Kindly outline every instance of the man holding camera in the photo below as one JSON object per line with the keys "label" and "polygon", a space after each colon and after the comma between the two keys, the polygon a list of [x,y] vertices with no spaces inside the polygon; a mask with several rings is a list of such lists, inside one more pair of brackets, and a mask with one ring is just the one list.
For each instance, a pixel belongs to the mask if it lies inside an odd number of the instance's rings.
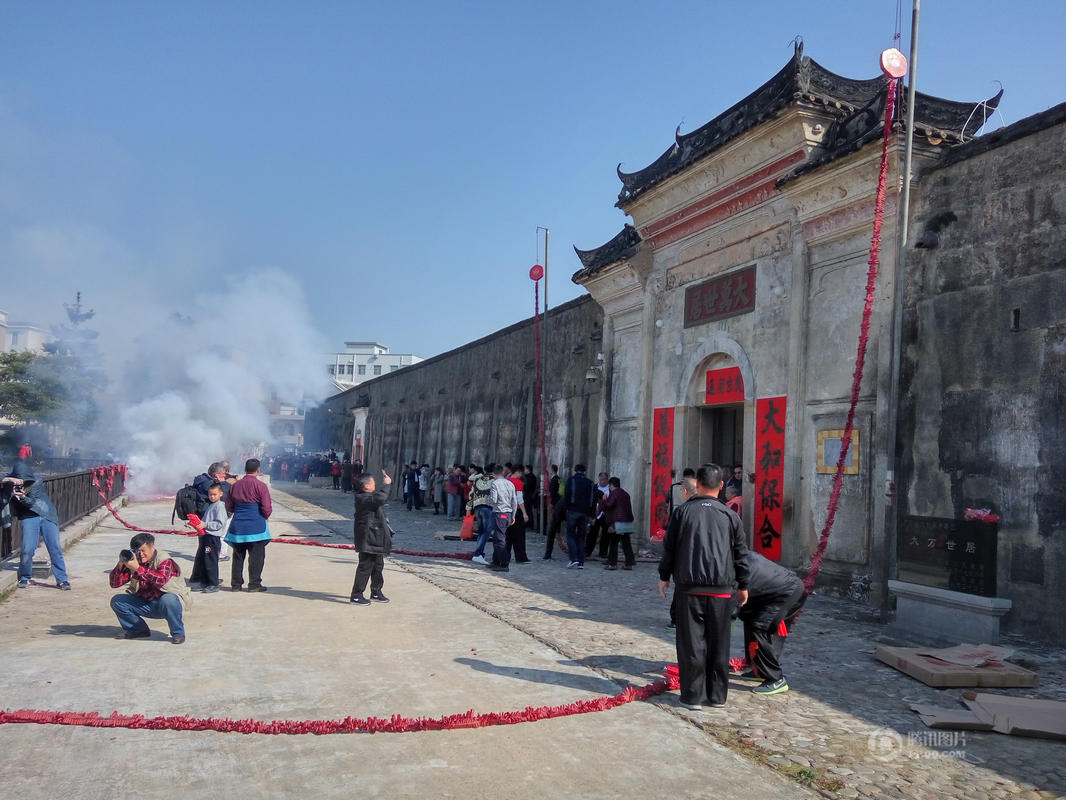
{"label": "man holding camera", "polygon": [[15,462],[11,472],[3,478],[0,491],[0,507],[9,505],[12,516],[20,520],[22,537],[18,575],[18,588],[28,588],[32,577],[33,558],[39,541],[43,537],[51,562],[51,569],[60,590],[70,590],[60,539],[58,514],[55,506],[43,487],[29,469],[26,463],[20,460]]}
{"label": "man holding camera", "polygon": [[167,553],[156,549],[154,535],[139,532],[130,540],[130,549],[121,551],[118,563],[110,573],[111,588],[127,587],[125,593],[113,596],[110,603],[124,631],[124,639],[149,638],[152,632],[143,618],[167,619],[173,644],[182,644],[186,640],[182,616],[190,601],[190,594],[177,564]]}

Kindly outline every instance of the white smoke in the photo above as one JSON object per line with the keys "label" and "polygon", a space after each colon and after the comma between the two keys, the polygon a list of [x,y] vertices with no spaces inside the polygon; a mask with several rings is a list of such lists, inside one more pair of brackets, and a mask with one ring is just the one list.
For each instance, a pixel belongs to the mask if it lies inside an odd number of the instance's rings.
{"label": "white smoke", "polygon": [[261,446],[271,443],[268,408],[273,398],[294,406],[321,399],[327,386],[321,354],[327,350],[313,326],[299,284],[281,271],[269,271],[235,281],[225,288],[196,297],[186,318],[164,317],[136,338],[136,351],[128,361],[122,392],[125,401],[120,408],[120,424],[128,442],[129,490],[133,496],[170,495],[213,462],[227,457],[238,471],[245,456],[259,454]]}

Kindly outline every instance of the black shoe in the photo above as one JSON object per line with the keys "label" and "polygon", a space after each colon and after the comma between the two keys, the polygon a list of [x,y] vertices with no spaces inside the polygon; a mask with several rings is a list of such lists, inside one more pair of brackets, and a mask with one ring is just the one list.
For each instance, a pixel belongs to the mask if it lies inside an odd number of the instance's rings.
{"label": "black shoe", "polygon": [[372,602],[361,594],[358,594],[350,598],[350,604],[355,605],[363,606],[372,604],[370,603]]}
{"label": "black shoe", "polygon": [[71,591],[71,586],[68,581],[64,581],[57,584],[57,586],[60,590],[67,591]]}
{"label": "black shoe", "polygon": [[210,585],[205,587],[200,591],[203,593],[211,593],[218,592],[221,588],[217,585]]}
{"label": "black shoe", "polygon": [[242,592],[244,588],[240,585],[233,585],[230,590],[233,592]]}
{"label": "black shoe", "polygon": [[516,559],[515,563],[519,564],[523,564],[530,563],[531,559],[526,559],[520,560]]}
{"label": "black shoe", "polygon": [[509,572],[509,567],[507,566],[495,564],[491,564],[490,567],[491,570],[501,572]]}
{"label": "black shoe", "polygon": [[370,600],[381,603],[388,603],[389,599],[380,592],[375,593],[371,593]]}
{"label": "black shoe", "polygon": [[249,592],[267,592],[268,588],[264,586],[260,585],[258,586],[249,586],[247,590]]}
{"label": "black shoe", "polygon": [[128,639],[149,638],[151,635],[151,629],[147,628],[129,631],[125,631],[123,635],[123,639]]}
{"label": "black shoe", "polygon": [[182,644],[186,641],[186,637],[183,635],[176,636],[172,636],[172,643],[176,645]]}

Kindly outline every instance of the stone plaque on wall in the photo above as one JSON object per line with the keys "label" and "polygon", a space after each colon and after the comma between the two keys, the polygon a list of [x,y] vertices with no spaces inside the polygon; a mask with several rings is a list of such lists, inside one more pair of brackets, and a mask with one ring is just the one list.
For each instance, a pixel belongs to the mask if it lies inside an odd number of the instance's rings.
{"label": "stone plaque on wall", "polygon": [[899,580],[971,594],[991,597],[997,594],[997,561],[998,525],[994,523],[906,515],[903,519],[899,545]]}
{"label": "stone plaque on wall", "polygon": [[749,266],[686,288],[685,293],[684,327],[688,328],[697,325],[750,312],[755,308],[756,266]]}

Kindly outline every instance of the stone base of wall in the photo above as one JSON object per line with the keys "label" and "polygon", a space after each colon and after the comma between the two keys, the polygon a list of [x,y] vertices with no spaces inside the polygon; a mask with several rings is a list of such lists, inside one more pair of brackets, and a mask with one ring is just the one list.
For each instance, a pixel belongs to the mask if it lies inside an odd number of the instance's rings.
{"label": "stone base of wall", "polygon": [[897,597],[896,618],[892,627],[900,633],[922,640],[943,642],[952,644],[971,643],[975,644],[996,643],[1000,636],[1000,618],[1011,609],[1012,603],[1010,599],[972,595],[890,579],[889,590]]}

